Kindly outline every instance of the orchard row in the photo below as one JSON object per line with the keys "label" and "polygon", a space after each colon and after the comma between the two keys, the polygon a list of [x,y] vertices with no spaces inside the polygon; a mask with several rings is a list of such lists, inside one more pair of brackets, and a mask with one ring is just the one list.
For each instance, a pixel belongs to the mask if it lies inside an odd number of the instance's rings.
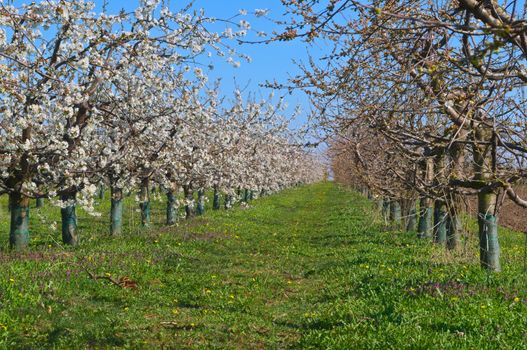
{"label": "orchard row", "polygon": [[322,176],[322,168],[317,158],[304,150],[301,132],[289,129],[289,120],[296,115],[286,116],[286,105],[283,101],[244,99],[238,90],[229,98],[219,95],[219,84],[207,81],[206,62],[214,55],[237,67],[240,56],[230,45],[233,41],[246,35],[250,25],[244,20],[234,23],[232,19],[224,21],[225,31],[217,32],[211,30],[218,21],[188,7],[174,12],[159,1],[142,1],[135,11],[110,14],[96,8],[92,2],[62,0],[40,2],[18,7],[6,4],[0,6],[0,193],[9,195],[11,248],[21,249],[29,245],[29,203],[32,198],[48,198],[62,209],[62,233],[65,244],[78,244],[75,207],[79,205],[91,213],[98,188],[105,186],[112,191],[111,234],[121,233],[122,202],[123,192],[140,190],[140,204],[145,224],[149,214],[149,188],[155,183],[166,192],[169,208],[174,207],[177,192],[183,190],[189,206],[195,190],[201,194],[210,189],[226,195],[229,203],[239,189],[260,193],[274,191],[297,184],[318,181]]}
{"label": "orchard row", "polygon": [[292,18],[286,32],[288,40],[303,39],[308,42],[330,43],[332,50],[325,60],[314,60],[302,67],[303,73],[292,79],[292,83],[309,93],[314,106],[318,108],[317,121],[324,127],[332,141],[331,154],[336,180],[367,190],[374,197],[396,207],[403,206],[403,216],[411,217],[418,201],[419,234],[453,250],[460,246],[462,207],[464,202],[477,196],[481,266],[492,271],[501,270],[497,218],[504,200],[510,200],[522,207],[527,207],[527,201],[521,198],[515,189],[527,179],[527,122],[525,88],[527,81],[527,32],[526,28],[527,10],[524,1],[474,0],[443,1],[437,0],[397,0],[393,1],[341,0],[332,1],[308,0],[304,1],[284,1]]}

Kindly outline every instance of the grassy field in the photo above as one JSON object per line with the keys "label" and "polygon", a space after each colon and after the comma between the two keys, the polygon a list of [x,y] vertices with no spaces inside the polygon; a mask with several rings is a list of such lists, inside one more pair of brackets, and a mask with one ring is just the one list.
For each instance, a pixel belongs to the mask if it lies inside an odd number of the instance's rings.
{"label": "grassy field", "polygon": [[49,207],[32,211],[33,246],[28,253],[19,254],[7,252],[7,211],[3,202],[0,224],[3,234],[0,241],[0,348],[71,349],[95,348],[170,349],[264,349],[287,348],[310,349],[397,349],[405,348],[479,349],[524,349],[527,330],[527,282],[524,260],[524,239],[518,234],[503,230],[502,239],[504,273],[490,275],[480,270],[471,237],[462,253],[452,256],[432,244],[417,240],[414,234],[389,231],[379,222],[369,202],[329,182],[290,190],[252,202],[250,207],[218,212],[208,211],[206,215],[170,228],[162,227],[163,202],[154,203],[154,226],[146,230],[137,226],[139,214],[133,209],[126,210],[126,234],[120,239],[107,237],[107,204],[101,205],[102,218],[92,218],[80,213],[80,228],[83,238],[82,247],[71,249],[61,247],[57,233],[50,228],[59,217],[57,210]]}

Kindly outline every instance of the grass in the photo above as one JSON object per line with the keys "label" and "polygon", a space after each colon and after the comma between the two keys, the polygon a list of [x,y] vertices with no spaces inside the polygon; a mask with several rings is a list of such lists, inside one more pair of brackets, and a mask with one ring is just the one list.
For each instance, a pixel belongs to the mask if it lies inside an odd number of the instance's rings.
{"label": "grass", "polygon": [[[473,349],[524,348],[527,325],[527,280],[524,268],[523,238],[514,232],[503,230],[502,239],[504,272],[489,275],[479,268],[472,236],[467,241],[467,248],[454,257],[432,244],[417,240],[414,234],[384,230],[367,200],[329,182],[293,189],[254,201],[250,207],[218,212],[208,211],[205,216],[168,228],[162,226],[162,202],[154,203],[154,226],[147,230],[137,227],[138,213],[133,209],[127,209],[125,220],[127,233],[120,239],[107,237],[107,217],[93,218],[80,213],[80,227],[84,240],[82,246],[72,249],[60,247],[56,233],[50,229],[51,218],[59,218],[58,211],[48,206],[32,215],[33,246],[28,253],[8,253],[6,234],[0,240],[0,348],[11,349],[26,348],[47,349],[120,348],[266,349],[283,348],[314,349],[393,349],[410,348]],[[1,232],[7,232],[5,206],[0,217]],[[117,286],[109,280],[124,282],[128,289]],[[95,280],[88,273],[105,278]],[[101,204],[101,211],[107,210],[107,204]]]}

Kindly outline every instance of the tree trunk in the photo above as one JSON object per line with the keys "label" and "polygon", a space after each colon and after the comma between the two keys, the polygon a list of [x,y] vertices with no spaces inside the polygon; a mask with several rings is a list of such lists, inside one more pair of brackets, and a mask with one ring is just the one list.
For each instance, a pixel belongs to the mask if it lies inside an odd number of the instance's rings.
{"label": "tree trunk", "polygon": [[[454,191],[449,192],[448,205],[448,210],[449,216],[447,222],[447,245],[448,249],[453,250],[457,249],[460,244],[462,226],[460,218],[461,206],[462,199],[460,195]],[[460,179],[463,177],[465,156],[465,145],[460,142],[454,142],[450,148],[451,166],[451,178],[456,179]],[[459,139],[466,139],[466,130],[461,130],[458,134]]]}
{"label": "tree trunk", "polygon": [[214,187],[213,205],[213,210],[219,210],[220,208],[220,194],[217,186]]}
{"label": "tree trunk", "polygon": [[205,212],[205,194],[203,189],[199,189],[201,190],[198,190],[198,195],[197,210],[197,214],[199,215],[203,215]]}
{"label": "tree trunk", "polygon": [[105,193],[104,185],[102,184],[100,184],[98,188],[98,198],[101,200],[105,199],[104,198],[104,191]]}
{"label": "tree trunk", "polygon": [[10,249],[21,250],[26,249],[29,244],[29,198],[18,192],[11,192],[9,195],[9,207],[11,212],[10,229]]}
{"label": "tree trunk", "polygon": [[150,225],[151,217],[150,190],[149,185],[149,180],[150,179],[146,178],[141,181],[140,198],[141,221],[141,225],[144,227],[148,227]]}
{"label": "tree trunk", "polygon": [[79,238],[77,232],[77,222],[76,209],[75,202],[76,192],[72,192],[61,196],[61,200],[65,203],[65,207],[61,208],[62,232],[62,240],[64,244],[75,246],[79,244]]}
{"label": "tree trunk", "polygon": [[[21,188],[24,178],[24,174],[30,173],[29,166],[29,155],[25,151],[21,157],[20,166],[20,171],[15,178],[11,178],[17,189],[9,194],[9,207],[11,212],[10,229],[10,249],[23,250],[29,245],[29,212],[30,202],[29,198],[22,194]],[[24,142],[31,139],[32,129],[31,127],[26,127],[22,132],[22,141]],[[27,108],[25,110],[27,113]]]}
{"label": "tree trunk", "polygon": [[383,203],[382,214],[385,224],[387,224],[390,218],[390,202],[388,199],[384,198]]}
{"label": "tree trunk", "polygon": [[231,208],[232,206],[233,196],[229,194],[225,194],[224,204],[224,208],[227,210]]}
{"label": "tree trunk", "polygon": [[458,211],[449,207],[449,215],[447,221],[447,248],[450,250],[455,250],[459,247],[460,243],[461,231],[461,221],[458,215]]}
{"label": "tree trunk", "polygon": [[[434,203],[434,212],[433,241],[438,244],[445,245],[447,238],[447,213],[445,200],[443,198],[439,199],[436,199]],[[441,189],[445,188],[446,176],[445,178],[446,168],[445,160],[446,154],[444,148],[439,148],[434,158],[434,169],[436,174],[434,177],[434,187]]]}
{"label": "tree trunk", "polygon": [[417,223],[416,216],[417,216],[416,211],[416,205],[415,200],[411,200],[409,204],[409,209],[407,214],[407,218],[406,231],[409,232],[415,232]]}
{"label": "tree trunk", "polygon": [[122,189],[113,187],[111,189],[111,225],[110,232],[112,236],[120,236],[122,233],[122,227],[123,205],[123,194]]}
{"label": "tree trunk", "polygon": [[431,200],[423,196],[420,200],[419,211],[418,234],[418,238],[432,238],[433,234],[432,232],[433,224],[433,211],[430,205]]}
{"label": "tree trunk", "polygon": [[173,225],[176,223],[177,213],[175,199],[174,193],[172,191],[168,191],[167,194],[167,202],[166,217],[166,221],[167,225]]}
{"label": "tree trunk", "polygon": [[193,191],[189,184],[188,186],[183,186],[184,191],[184,195],[187,202],[185,206],[186,219],[190,219],[194,214],[194,204]]}
{"label": "tree trunk", "polygon": [[246,204],[247,203],[249,202],[249,198],[250,194],[248,193],[251,192],[247,189],[244,190],[244,195],[243,200]]}
{"label": "tree trunk", "polygon": [[[433,238],[433,200],[428,197],[422,197],[420,201],[419,217],[418,232],[418,237],[423,238]],[[425,175],[424,181],[428,186],[432,186],[434,181],[434,159],[430,157],[427,157],[424,163],[424,170],[425,168],[424,177]]]}
{"label": "tree trunk", "polygon": [[496,193],[483,191],[478,194],[478,219],[479,229],[480,251],[480,262],[482,267],[489,270],[498,272],[501,271],[500,258],[500,249],[498,235],[497,219],[494,213],[495,211]]}
{"label": "tree trunk", "polygon": [[42,208],[44,204],[44,198],[40,197],[37,197],[36,200],[36,208]]}
{"label": "tree trunk", "polygon": [[390,203],[390,222],[391,220],[393,226],[398,229],[401,227],[401,208],[400,203],[396,200],[392,200]]}
{"label": "tree trunk", "polygon": [[447,240],[447,214],[445,202],[440,200],[436,200],[434,210],[434,242],[440,244],[445,245]]}
{"label": "tree trunk", "polygon": [[380,198],[376,200],[376,208],[378,213],[382,215],[384,205],[384,201],[381,196]]}
{"label": "tree trunk", "polygon": [[[499,244],[496,211],[497,194],[491,189],[481,189],[478,195],[478,217],[480,250],[480,263],[482,267],[491,271],[501,271],[500,258],[500,249]],[[488,143],[489,140],[496,140],[492,135],[492,131],[484,125],[475,131],[476,140],[482,142],[482,144],[474,144],[475,179],[478,180],[483,184],[493,177],[493,171],[495,167],[495,160],[493,156],[495,149],[494,142]]]}

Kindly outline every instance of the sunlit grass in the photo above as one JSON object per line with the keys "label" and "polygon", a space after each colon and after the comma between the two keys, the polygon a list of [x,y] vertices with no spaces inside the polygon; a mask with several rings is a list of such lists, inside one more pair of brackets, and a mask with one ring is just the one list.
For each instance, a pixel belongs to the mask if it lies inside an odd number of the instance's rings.
{"label": "sunlit grass", "polygon": [[[33,244],[30,251],[21,255],[5,251],[0,254],[0,348],[12,349],[19,348],[185,348],[208,349],[309,348],[313,349],[488,348],[523,348],[527,324],[527,282],[523,265],[524,237],[502,229],[503,273],[490,275],[479,269],[475,242],[467,240],[467,249],[453,257],[441,248],[415,238],[415,234],[385,231],[378,221],[374,210],[365,199],[329,183],[292,189],[254,201],[250,207],[218,212],[207,211],[206,215],[170,228],[163,227],[164,199],[154,205],[154,226],[146,231],[138,225],[139,216],[130,197],[127,201],[126,234],[120,239],[108,237],[107,203],[101,207],[102,217],[94,219],[81,214],[82,245],[74,249],[61,247],[58,233],[51,230],[49,220],[59,220],[58,211],[47,206],[40,210],[45,218],[38,221],[32,213]],[[6,209],[2,208],[2,246],[7,246]]]}

